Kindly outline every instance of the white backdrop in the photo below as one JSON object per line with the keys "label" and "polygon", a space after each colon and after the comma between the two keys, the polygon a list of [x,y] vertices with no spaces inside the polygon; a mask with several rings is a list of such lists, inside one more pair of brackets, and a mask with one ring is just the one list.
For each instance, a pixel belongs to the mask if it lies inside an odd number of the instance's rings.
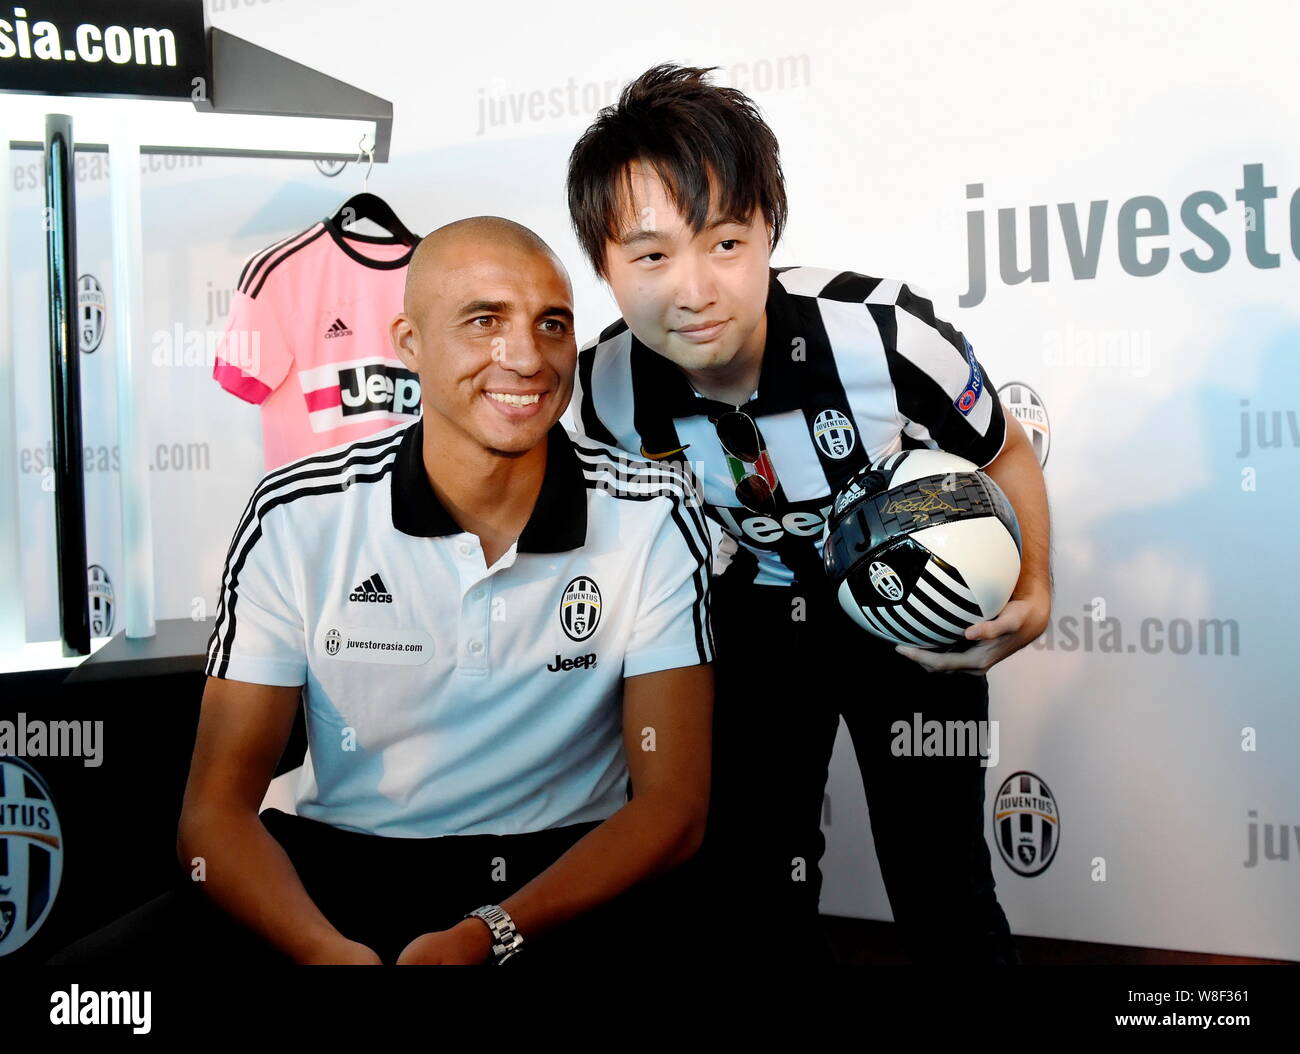
{"label": "white backdrop", "polygon": [[[1077,12],[1035,3],[665,3],[632,12],[584,1],[555,9],[504,0],[491,10],[388,0],[209,0],[212,23],[395,102],[393,158],[370,182],[418,232],[470,214],[500,213],[535,228],[570,266],[583,342],[618,315],[611,298],[589,273],[569,229],[563,194],[564,165],[575,138],[624,83],[657,61],[725,67],[716,79],[751,93],[780,138],[791,203],[791,225],[774,263],[846,268],[917,283],[968,337],[1005,399],[1012,381],[1031,389],[1051,429],[1045,470],[1052,508],[1057,601],[1048,635],[990,673],[1001,758],[988,774],[989,839],[998,785],[1022,769],[1051,787],[1059,821],[1059,853],[1032,878],[993,853],[1000,896],[1016,933],[1300,960],[1300,661],[1289,638],[1300,431],[1300,196],[1300,94],[1294,59],[1300,12],[1288,3],[1102,3]],[[361,186],[356,165],[330,179],[312,163],[149,158],[143,169],[147,328],[163,339],[215,340],[245,255],[317,220]],[[259,411],[216,387],[209,356],[181,365],[156,364],[148,347],[139,401],[152,454],[158,618],[210,614],[229,534],[261,470]],[[28,639],[57,637],[52,495],[42,486],[50,429],[39,156],[19,153],[9,175]],[[842,735],[828,787],[825,912],[888,919],[852,750]],[[111,321],[97,350],[82,355],[90,561],[120,579]],[[79,271],[99,281],[112,314],[106,157],[79,159]]]}

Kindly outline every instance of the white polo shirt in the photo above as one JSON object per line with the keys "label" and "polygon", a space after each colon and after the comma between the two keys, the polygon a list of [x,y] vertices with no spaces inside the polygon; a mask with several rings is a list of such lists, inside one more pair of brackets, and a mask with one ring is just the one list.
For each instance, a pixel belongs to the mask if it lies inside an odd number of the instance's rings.
{"label": "white polo shirt", "polygon": [[621,727],[622,678],[713,661],[709,614],[709,538],[699,503],[682,468],[639,460],[552,426],[540,497],[520,537],[489,569],[476,535],[462,531],[436,496],[424,469],[421,419],[290,463],[264,476],[238,523],[226,561],[205,672],[212,676],[282,686],[304,685],[309,752],[295,793],[298,814],[348,829],[392,837],[517,833],[604,819],[627,802],[628,774]]}

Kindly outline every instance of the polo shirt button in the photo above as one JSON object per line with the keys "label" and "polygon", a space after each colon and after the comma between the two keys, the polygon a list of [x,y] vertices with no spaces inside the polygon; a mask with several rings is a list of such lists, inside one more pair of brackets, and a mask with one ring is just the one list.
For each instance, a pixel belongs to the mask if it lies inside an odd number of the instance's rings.
{"label": "polo shirt button", "polygon": [[475,601],[483,599],[484,595],[484,590],[481,588],[476,588],[471,595],[471,599],[475,600]]}
{"label": "polo shirt button", "polygon": [[469,556],[473,552],[472,547],[469,543],[463,542],[458,545],[460,554],[464,556]]}
{"label": "polo shirt button", "polygon": [[469,649],[472,653],[477,654],[482,652],[484,648],[483,642],[479,640],[475,640],[469,643]]}

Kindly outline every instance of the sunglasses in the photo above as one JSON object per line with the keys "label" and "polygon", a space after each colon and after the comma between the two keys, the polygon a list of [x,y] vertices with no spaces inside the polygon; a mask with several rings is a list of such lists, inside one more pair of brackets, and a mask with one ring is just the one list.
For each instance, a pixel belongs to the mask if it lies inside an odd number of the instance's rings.
{"label": "sunglasses", "polygon": [[[727,455],[738,501],[749,510],[762,515],[774,516],[777,510],[776,491],[779,484],[771,461],[755,421],[748,415],[738,410],[725,413],[714,421],[718,438]],[[744,465],[754,465],[754,473],[746,473]]]}

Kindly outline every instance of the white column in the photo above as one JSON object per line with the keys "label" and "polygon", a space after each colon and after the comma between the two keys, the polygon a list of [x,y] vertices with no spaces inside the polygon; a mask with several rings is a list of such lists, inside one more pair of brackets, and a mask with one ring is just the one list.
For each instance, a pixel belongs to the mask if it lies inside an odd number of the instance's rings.
{"label": "white column", "polygon": [[[20,518],[17,461],[17,434],[15,404],[14,352],[9,263],[11,237],[10,206],[11,165],[16,152],[10,150],[10,131],[0,110],[0,655],[15,655],[23,651],[26,639],[20,535]],[[40,231],[33,229],[32,237],[40,237]]]}
{"label": "white column", "polygon": [[143,333],[143,250],[141,212],[139,142],[124,129],[117,132],[109,144],[113,256],[114,330],[116,354],[117,418],[120,465],[119,479],[124,578],[122,605],[126,637],[149,637],[154,635],[154,570],[151,513],[151,490],[147,454],[148,433],[136,403],[139,369],[148,344]]}

